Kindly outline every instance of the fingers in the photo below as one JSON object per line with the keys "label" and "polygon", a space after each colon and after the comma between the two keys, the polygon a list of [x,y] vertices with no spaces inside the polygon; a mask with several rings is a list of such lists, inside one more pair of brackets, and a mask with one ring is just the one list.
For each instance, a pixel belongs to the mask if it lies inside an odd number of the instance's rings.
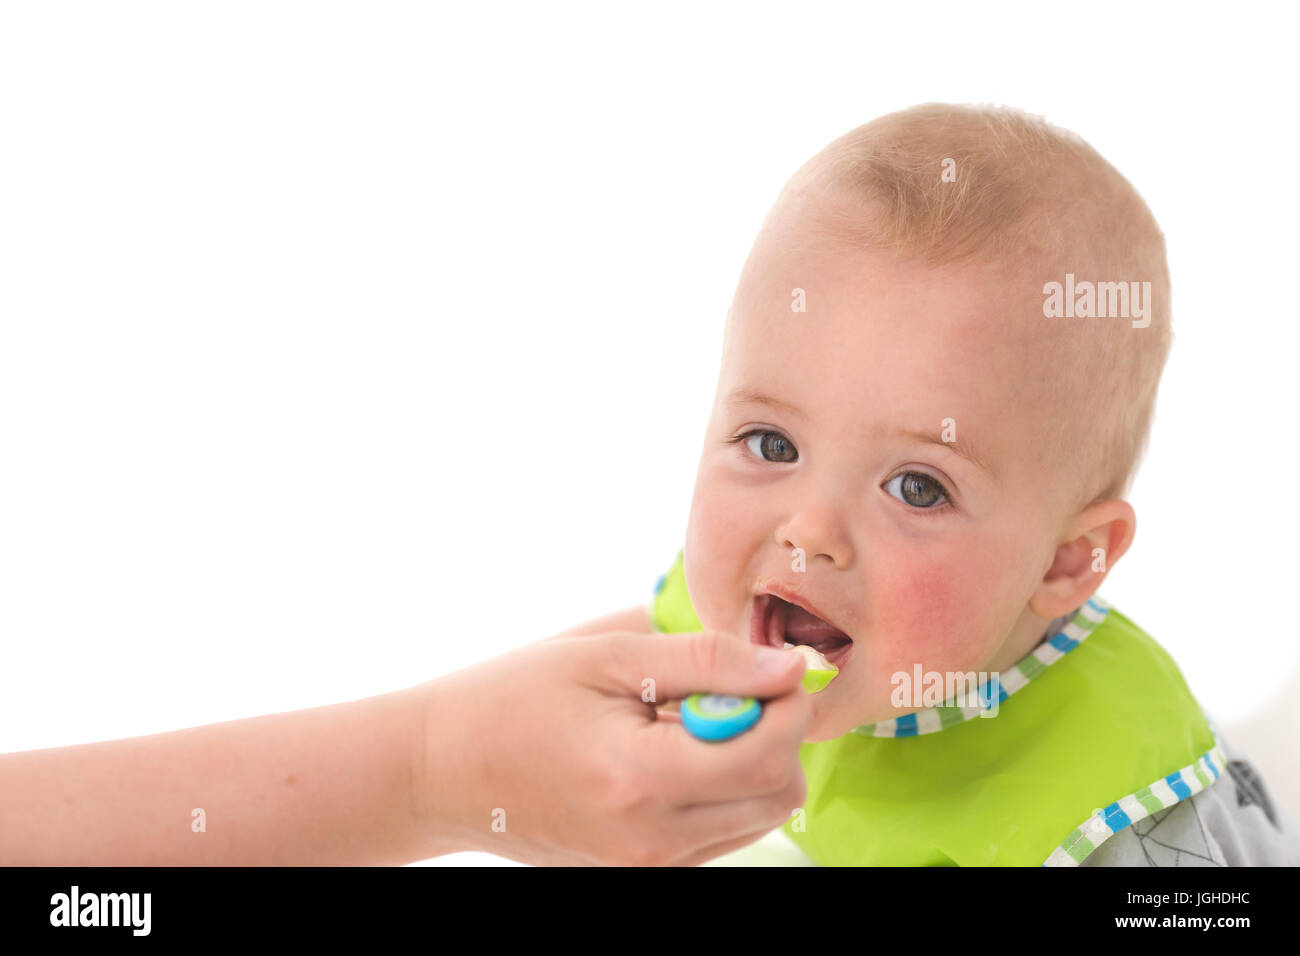
{"label": "fingers", "polygon": [[721,742],[709,742],[696,739],[676,723],[661,719],[645,729],[644,759],[652,773],[670,774],[675,788],[673,798],[683,807],[737,800],[782,792],[794,777],[802,774],[798,756],[811,716],[811,702],[800,686],[791,692],[765,702],[762,716],[752,728],[733,739]]}
{"label": "fingers", "polygon": [[649,635],[620,633],[589,641],[585,646],[591,653],[591,684],[611,693],[644,695],[649,688],[657,701],[683,698],[697,692],[750,696],[762,699],[777,697],[800,685],[804,667],[803,657],[795,651],[760,647],[737,637],[715,633]]}
{"label": "fingers", "polygon": [[660,818],[652,837],[639,837],[607,857],[606,861],[615,865],[656,866],[694,865],[753,842],[788,821],[806,797],[806,786],[801,773],[779,792],[743,800],[672,810]]}
{"label": "fingers", "polygon": [[806,796],[806,785],[801,772],[788,786],[778,793],[746,800],[690,808],[684,811],[675,831],[687,847],[698,847],[687,852],[672,865],[695,865],[753,842],[788,821],[795,810],[802,805]]}
{"label": "fingers", "polygon": [[683,859],[672,864],[676,866],[698,866],[718,857],[731,853],[753,843],[767,835],[775,827],[770,829],[757,831],[701,849],[690,854]]}
{"label": "fingers", "polygon": [[[587,730],[590,744],[578,750],[593,755],[590,773],[594,805],[610,821],[609,841],[622,847],[607,858],[665,864],[712,858],[755,839],[783,823],[803,800],[805,783],[798,755],[813,712],[809,696],[802,690],[803,658],[796,652],[759,647],[737,637],[720,634],[645,635],[626,632],[562,638],[535,647],[534,667],[546,663],[569,688],[586,687],[589,692],[581,705],[577,725]],[[685,731],[674,714],[654,709],[698,691],[756,697],[764,701],[764,712],[755,725],[737,737],[721,743],[700,741]],[[777,666],[760,666],[764,655]]]}

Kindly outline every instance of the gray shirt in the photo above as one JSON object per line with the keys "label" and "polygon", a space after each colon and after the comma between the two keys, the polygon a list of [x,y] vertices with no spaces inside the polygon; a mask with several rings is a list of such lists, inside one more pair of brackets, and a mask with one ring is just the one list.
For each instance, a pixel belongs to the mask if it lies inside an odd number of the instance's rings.
{"label": "gray shirt", "polygon": [[1225,770],[1211,786],[1115,833],[1083,861],[1082,866],[1139,866],[1162,867],[1220,866],[1300,866],[1300,827],[1286,810],[1270,798],[1257,768],[1242,754],[1234,751],[1221,732],[1217,737],[1226,759]]}

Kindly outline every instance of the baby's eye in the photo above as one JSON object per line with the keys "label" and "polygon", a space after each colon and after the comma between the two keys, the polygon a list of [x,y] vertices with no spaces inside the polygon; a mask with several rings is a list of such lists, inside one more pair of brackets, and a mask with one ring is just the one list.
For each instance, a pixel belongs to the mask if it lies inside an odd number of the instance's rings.
{"label": "baby's eye", "polygon": [[763,460],[781,463],[788,463],[796,461],[799,457],[797,451],[791,442],[786,438],[778,433],[770,431],[754,431],[741,436],[750,452]]}
{"label": "baby's eye", "polygon": [[922,473],[906,472],[890,480],[885,487],[889,494],[919,509],[932,508],[939,500],[949,500],[945,489],[938,481]]}

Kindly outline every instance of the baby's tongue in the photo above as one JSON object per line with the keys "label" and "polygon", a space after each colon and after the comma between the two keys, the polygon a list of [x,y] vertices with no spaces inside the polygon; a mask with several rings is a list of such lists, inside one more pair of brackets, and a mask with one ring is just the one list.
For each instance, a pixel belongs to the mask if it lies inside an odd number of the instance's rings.
{"label": "baby's tongue", "polygon": [[785,608],[785,629],[786,639],[795,643],[818,644],[841,642],[848,639],[847,635],[823,620],[796,605],[790,605]]}

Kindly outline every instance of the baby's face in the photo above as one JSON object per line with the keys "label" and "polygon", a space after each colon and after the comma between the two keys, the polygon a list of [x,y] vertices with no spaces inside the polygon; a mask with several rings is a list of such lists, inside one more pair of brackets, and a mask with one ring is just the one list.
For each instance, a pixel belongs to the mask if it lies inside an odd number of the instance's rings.
{"label": "baby's face", "polygon": [[[1051,333],[1043,328],[1041,283],[979,266],[931,268],[901,264],[891,256],[831,242],[793,226],[783,237],[765,229],[746,265],[729,320],[718,389],[697,476],[685,551],[688,588],[703,626],[761,643],[812,642],[840,669],[839,676],[813,700],[809,740],[829,740],[858,726],[919,709],[889,703],[894,673],[1006,671],[1038,641],[1047,623],[1026,605],[1051,564],[1066,520],[1067,477],[1042,460],[1038,436],[1061,422],[1044,421],[1043,390],[1052,384],[1041,356]],[[761,595],[774,592],[814,610],[830,627]],[[793,311],[797,288],[804,292],[807,311]],[[974,448],[979,463],[961,455]]]}

